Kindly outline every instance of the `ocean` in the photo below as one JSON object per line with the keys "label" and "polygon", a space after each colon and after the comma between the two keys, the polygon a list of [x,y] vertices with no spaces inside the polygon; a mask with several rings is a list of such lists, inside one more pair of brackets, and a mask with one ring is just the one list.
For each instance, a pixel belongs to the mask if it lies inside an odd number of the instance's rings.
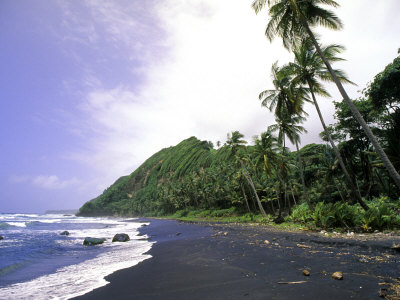
{"label": "ocean", "polygon": [[[107,284],[105,277],[118,270],[134,266],[140,262],[151,257],[147,252],[152,248],[152,242],[147,241],[146,236],[140,236],[138,230],[144,224],[137,219],[77,217],[72,215],[4,214],[0,214],[0,234],[3,238],[0,242],[0,299],[68,299],[84,294]],[[102,244],[95,246],[83,246],[84,237],[95,237],[108,239]],[[112,242],[113,236],[117,233],[125,233],[129,235],[131,240],[127,242]],[[64,231],[70,232],[68,236],[59,234]]]}

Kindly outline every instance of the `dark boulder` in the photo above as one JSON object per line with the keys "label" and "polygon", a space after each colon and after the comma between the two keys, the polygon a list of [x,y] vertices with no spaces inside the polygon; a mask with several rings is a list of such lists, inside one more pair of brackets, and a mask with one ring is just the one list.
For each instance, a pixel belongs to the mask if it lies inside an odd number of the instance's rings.
{"label": "dark boulder", "polygon": [[117,234],[113,237],[112,242],[125,242],[130,240],[130,238],[127,234],[121,233],[123,234]]}
{"label": "dark boulder", "polygon": [[105,241],[107,240],[104,238],[98,238],[86,237],[83,242],[83,245],[88,246],[92,246],[101,244]]}
{"label": "dark boulder", "polygon": [[3,240],[3,236],[0,236],[0,240]]}
{"label": "dark boulder", "polygon": [[276,224],[280,224],[284,222],[285,221],[282,215],[278,215],[278,217],[277,217],[272,221]]}
{"label": "dark boulder", "polygon": [[68,236],[70,233],[68,231],[64,231],[60,233],[60,235],[64,235]]}

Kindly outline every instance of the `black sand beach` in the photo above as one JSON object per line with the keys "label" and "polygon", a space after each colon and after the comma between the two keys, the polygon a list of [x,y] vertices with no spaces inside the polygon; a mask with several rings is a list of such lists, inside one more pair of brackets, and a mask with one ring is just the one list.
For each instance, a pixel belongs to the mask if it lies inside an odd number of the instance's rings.
{"label": "black sand beach", "polygon": [[[267,227],[232,225],[198,225],[165,220],[151,220],[151,224],[141,229],[141,233],[149,235],[156,243],[150,251],[152,258],[144,261],[131,268],[116,272],[105,278],[111,284],[74,299],[304,299],[380,299],[379,290],[387,288],[383,283],[391,282],[393,278],[400,276],[399,253],[391,248],[392,244],[400,242],[398,237],[382,237],[375,235],[363,241],[364,237],[352,238],[327,238],[318,233],[299,232],[295,233],[279,231]],[[343,280],[332,279],[331,274],[337,271],[343,272]],[[303,276],[302,270],[310,270],[310,276]]]}

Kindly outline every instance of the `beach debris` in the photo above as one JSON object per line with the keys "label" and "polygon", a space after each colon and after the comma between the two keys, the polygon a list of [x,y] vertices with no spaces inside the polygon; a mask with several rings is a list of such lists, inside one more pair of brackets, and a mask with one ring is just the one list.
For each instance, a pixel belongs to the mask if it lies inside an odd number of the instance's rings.
{"label": "beach debris", "polygon": [[298,284],[305,283],[308,281],[293,281],[289,282],[278,282],[278,284]]}
{"label": "beach debris", "polygon": [[393,250],[400,251],[400,244],[396,244],[394,242],[391,248]]}
{"label": "beach debris", "polygon": [[177,232],[176,235],[177,236],[181,235],[181,232]]}
{"label": "beach debris", "polygon": [[265,244],[267,245],[271,243],[267,240],[265,240],[264,243]]}
{"label": "beach debris", "polygon": [[224,232],[220,231],[212,235],[213,237],[220,236],[228,236],[228,232]]}
{"label": "beach debris", "polygon": [[64,231],[59,234],[62,235],[69,236],[70,233],[68,231]]}
{"label": "beach debris", "polygon": [[378,293],[379,297],[384,298],[388,295],[388,289],[384,288],[381,288]]}
{"label": "beach debris", "polygon": [[300,248],[304,248],[311,249],[312,247],[308,245],[300,244],[296,244],[296,246]]}
{"label": "beach debris", "polygon": [[349,232],[346,234],[349,238],[350,237],[354,236],[354,232]]}
{"label": "beach debris", "polygon": [[122,233],[120,234],[115,234],[115,235],[112,240],[112,242],[126,242],[130,240],[130,239],[129,235],[125,234],[126,233]]}
{"label": "beach debris", "polygon": [[343,280],[343,274],[340,272],[335,272],[332,274],[332,278],[336,280]]}
{"label": "beach debris", "polygon": [[107,240],[104,238],[98,238],[86,237],[83,242],[83,245],[88,246],[92,246],[101,244],[105,241]]}
{"label": "beach debris", "polygon": [[310,276],[310,272],[307,270],[303,270],[302,272],[304,276]]}

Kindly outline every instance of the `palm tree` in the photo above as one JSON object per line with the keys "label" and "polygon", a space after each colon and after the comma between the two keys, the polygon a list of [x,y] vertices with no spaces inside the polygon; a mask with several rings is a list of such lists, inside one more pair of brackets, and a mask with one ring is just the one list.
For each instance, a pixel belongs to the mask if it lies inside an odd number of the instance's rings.
{"label": "palm tree", "polygon": [[[315,107],[326,135],[333,149],[347,181],[349,185],[353,195],[364,209],[368,209],[368,206],[364,202],[360,194],[348,172],[343,161],[341,154],[334,142],[326,125],[318,104],[315,94],[329,97],[330,95],[320,83],[318,80],[332,81],[332,78],[315,48],[309,39],[306,39],[300,44],[293,47],[293,52],[295,57],[294,62],[289,63],[288,67],[293,77],[292,80],[301,84],[307,84]],[[321,47],[322,51],[327,59],[331,62],[344,60],[335,55],[344,51],[344,47],[339,45],[330,45],[326,47]],[[353,83],[348,79],[343,71],[337,69],[333,70],[340,80],[344,82]]]}
{"label": "palm tree", "polygon": [[[301,85],[298,81],[293,81],[290,68],[284,67],[279,68],[276,61],[271,68],[271,78],[275,89],[266,90],[260,93],[259,98],[262,102],[262,105],[268,107],[270,111],[274,110],[276,118],[278,121],[279,126],[285,126],[284,130],[279,130],[279,140],[282,145],[283,143],[283,152],[285,149],[285,135],[289,131],[294,140],[294,135],[292,135],[290,127],[298,129],[292,122],[288,123],[289,119],[287,118],[296,118],[297,122],[301,120],[301,114],[306,114],[303,109],[303,105],[305,101],[310,101],[308,95],[308,90]],[[305,192],[305,185],[304,178],[302,177],[303,191],[307,202],[311,208],[308,198]],[[285,187],[285,195],[286,193],[286,184],[282,183]],[[283,122],[287,123],[288,127],[283,123]],[[302,166],[301,158],[300,163]]]}
{"label": "palm tree", "polygon": [[[256,136],[253,138],[254,143],[254,147],[252,148],[252,152],[254,159],[254,164],[256,169],[261,168],[267,178],[271,178],[279,164],[280,158],[278,151],[279,147],[277,142],[277,138],[269,131],[261,133],[260,137]],[[272,202],[270,202],[272,210],[275,214],[275,210],[273,206]]]}
{"label": "palm tree", "polygon": [[[305,179],[304,181],[303,165],[300,151],[299,146],[300,138],[300,134],[307,132],[305,128],[299,124],[304,122],[306,118],[296,115],[282,114],[276,117],[276,124],[269,126],[270,132],[278,131],[278,142],[283,143],[286,136],[292,144],[296,145],[297,155],[298,157],[300,174],[302,183],[303,193],[305,199],[310,208],[312,207],[306,190]],[[283,148],[285,150],[285,144]]]}
{"label": "palm tree", "polygon": [[[258,206],[260,211],[265,218],[267,218],[267,215],[258,196],[256,189],[250,175],[245,167],[243,162],[240,156],[239,150],[242,149],[247,142],[242,138],[245,136],[238,131],[233,131],[230,136],[228,133],[226,144],[230,147],[235,158],[240,164],[242,171],[242,173],[245,178],[248,182],[255,195]],[[246,203],[248,207],[249,207],[248,203]],[[247,201],[247,198],[244,199]]]}
{"label": "palm tree", "polygon": [[260,134],[262,135],[258,138],[257,135],[254,139],[254,146],[253,151],[255,158],[255,163],[256,167],[262,166],[266,176],[269,177],[272,175],[274,167],[276,166],[279,159],[277,139],[274,135],[272,135],[271,131],[267,131]]}
{"label": "palm tree", "polygon": [[254,0],[252,6],[256,13],[263,9],[267,3],[269,7],[269,14],[271,18],[267,25],[265,34],[270,41],[276,36],[281,36],[284,46],[289,49],[296,45],[305,38],[309,37],[313,43],[317,51],[327,68],[341,95],[346,103],[349,107],[353,115],[362,127],[365,133],[373,145],[376,151],[395,183],[400,189],[400,176],[387,156],[369,127],[341,84],[340,80],[332,68],[330,63],[324,54],[311,28],[317,25],[321,25],[334,30],[338,30],[342,28],[342,22],[332,11],[324,9],[320,4],[338,7],[339,5],[336,1],[330,0]]}
{"label": "palm tree", "polygon": [[306,114],[303,110],[303,105],[304,101],[310,101],[307,95],[307,91],[304,87],[292,84],[290,70],[287,68],[279,68],[276,61],[271,68],[271,77],[274,89],[265,90],[259,94],[259,98],[263,106],[267,107],[270,111],[274,111],[276,116],[282,111],[287,111],[290,115],[298,114],[296,115]]}

